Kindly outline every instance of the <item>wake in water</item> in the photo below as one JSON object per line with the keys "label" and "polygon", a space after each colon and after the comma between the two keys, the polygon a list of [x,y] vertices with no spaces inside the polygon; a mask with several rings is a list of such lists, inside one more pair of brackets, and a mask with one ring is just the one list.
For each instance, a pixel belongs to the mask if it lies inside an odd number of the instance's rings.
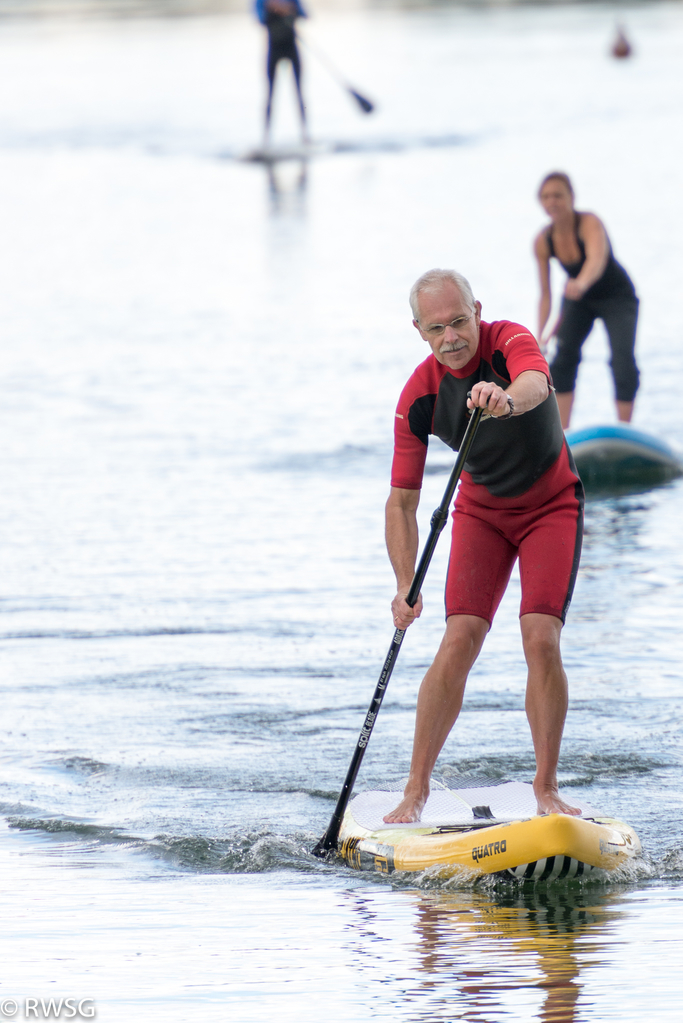
{"label": "wake in water", "polygon": [[[310,853],[318,837],[309,833],[278,834],[266,828],[251,830],[234,829],[229,836],[175,835],[168,833],[147,836],[71,819],[33,816],[0,808],[10,828],[24,833],[27,838],[50,839],[54,853],[61,855],[66,851],[77,857],[82,854],[107,856],[108,851],[124,852],[148,860],[150,868],[159,861],[172,870],[197,874],[261,874],[282,871],[317,874],[328,871],[355,878],[370,885],[385,884],[399,888],[456,890],[473,888],[494,889],[501,884],[516,886],[541,883],[512,878],[506,874],[484,875],[460,866],[448,867],[433,866],[421,872],[395,872],[390,875],[358,873],[336,856],[321,861]],[[683,846],[678,844],[656,858],[645,853],[608,874],[598,869],[585,877],[556,879],[546,883],[551,886],[607,886],[611,888],[658,881],[683,882]]]}

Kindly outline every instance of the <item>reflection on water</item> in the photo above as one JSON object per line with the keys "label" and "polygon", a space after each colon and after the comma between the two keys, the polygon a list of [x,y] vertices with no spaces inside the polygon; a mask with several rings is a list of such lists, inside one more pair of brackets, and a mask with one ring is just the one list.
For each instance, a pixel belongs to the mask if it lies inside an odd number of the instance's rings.
{"label": "reflection on water", "polygon": [[[525,886],[494,884],[491,890],[406,892],[414,908],[411,918],[414,971],[404,995],[413,1008],[410,1020],[474,1020],[531,1019],[556,1023],[572,1023],[579,1019],[578,1010],[587,1008],[582,973],[599,964],[602,953],[611,942],[610,927],[620,915],[619,894],[595,885]],[[354,909],[358,919],[358,951],[365,953],[387,939],[386,923],[370,901],[353,894]]]}
{"label": "reflection on water", "polygon": [[586,565],[585,553],[594,551],[599,552],[599,562],[605,567],[613,568],[612,562],[605,558],[605,545],[609,548],[612,554],[623,554],[637,547],[642,533],[646,525],[646,517],[656,499],[652,493],[622,497],[609,497],[587,502],[582,568]]}
{"label": "reflection on water", "polygon": [[270,202],[270,214],[279,214],[286,213],[290,215],[300,217],[305,214],[305,199],[308,180],[308,166],[309,162],[305,157],[291,161],[265,162]]}
{"label": "reflection on water", "polygon": [[[473,896],[469,899],[427,896],[418,903],[419,950],[425,973],[446,972],[453,976],[469,1014],[474,1018],[485,1018],[504,1009],[509,992],[534,992],[540,1001],[534,1019],[574,1022],[577,999],[581,991],[580,979],[586,934],[591,933],[591,956],[594,960],[596,949],[595,939],[609,918],[609,909],[595,905],[596,895],[591,891],[537,887],[533,889],[500,894],[490,901]],[[484,944],[489,951],[499,948],[505,959],[504,969],[492,970],[490,961],[473,964]]]}

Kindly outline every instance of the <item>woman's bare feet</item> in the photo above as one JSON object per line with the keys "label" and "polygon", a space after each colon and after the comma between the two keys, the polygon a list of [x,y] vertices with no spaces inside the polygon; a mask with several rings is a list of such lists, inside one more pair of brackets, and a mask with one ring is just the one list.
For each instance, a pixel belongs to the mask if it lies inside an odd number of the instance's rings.
{"label": "woman's bare feet", "polygon": [[533,787],[537,802],[538,814],[545,814],[558,813],[572,815],[581,815],[580,808],[570,806],[559,796],[559,792],[557,786],[543,786],[535,781]]}
{"label": "woman's bare feet", "polygon": [[383,819],[385,823],[412,823],[420,820],[421,814],[429,794],[429,790],[425,793],[417,795],[410,795],[407,790],[403,799],[393,811],[385,815]]}

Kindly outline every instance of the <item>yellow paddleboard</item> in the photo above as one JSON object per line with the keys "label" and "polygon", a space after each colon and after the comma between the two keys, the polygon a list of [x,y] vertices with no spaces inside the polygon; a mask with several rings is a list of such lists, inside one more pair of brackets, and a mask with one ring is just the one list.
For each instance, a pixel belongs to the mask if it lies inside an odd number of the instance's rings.
{"label": "yellow paddleboard", "polygon": [[437,790],[430,795],[419,823],[387,826],[382,819],[400,800],[402,793],[397,791],[365,792],[355,797],[346,811],[340,833],[338,847],[341,856],[354,868],[389,873],[396,871],[420,872],[430,867],[466,867],[480,874],[505,873],[514,877],[538,880],[584,876],[596,869],[612,871],[639,855],[641,848],[637,835],[629,825],[594,810],[578,799],[568,798],[568,802],[583,809],[580,817],[561,814],[538,815],[531,785],[514,782],[500,785],[458,790]]}

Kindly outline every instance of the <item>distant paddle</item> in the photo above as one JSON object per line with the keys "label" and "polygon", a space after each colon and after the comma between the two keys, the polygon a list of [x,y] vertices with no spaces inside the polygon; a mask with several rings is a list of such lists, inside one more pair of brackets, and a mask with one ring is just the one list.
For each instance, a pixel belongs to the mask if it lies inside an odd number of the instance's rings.
{"label": "distant paddle", "polygon": [[362,111],[366,114],[373,112],[374,108],[374,104],[368,99],[352,88],[328,57],[321,52],[320,49],[313,45],[306,39],[297,33],[297,38],[306,48],[311,51],[327,69],[332,76],[354,99]]}
{"label": "distant paddle", "polygon": [[[323,858],[336,848],[343,817],[350,798],[360,765],[372,731],[405,634],[405,630],[396,629],[363,725],[355,749],[336,807],[326,832],[313,849],[311,854]],[[447,522],[451,501],[471,448],[484,408],[477,408],[472,414],[459,449],[458,455],[445,492],[440,505],[434,512],[431,519],[431,530],[406,598],[406,603],[412,608],[417,601],[440,534]]]}

